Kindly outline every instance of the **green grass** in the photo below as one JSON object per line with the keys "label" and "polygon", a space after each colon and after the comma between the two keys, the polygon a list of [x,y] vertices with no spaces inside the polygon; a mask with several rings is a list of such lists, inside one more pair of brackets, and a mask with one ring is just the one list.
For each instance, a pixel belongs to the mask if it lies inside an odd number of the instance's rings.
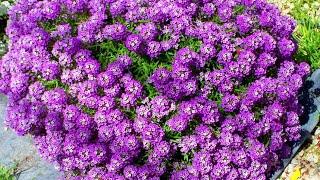
{"label": "green grass", "polygon": [[301,8],[305,3],[310,4],[318,0],[298,0],[294,2],[294,7],[292,10],[289,14],[297,21],[297,27],[294,36],[298,43],[298,51],[295,57],[295,59],[299,61],[301,60],[305,60],[311,64],[313,70],[319,68],[320,68],[320,17],[310,17],[308,14],[307,10],[305,10]]}
{"label": "green grass", "polygon": [[123,55],[127,55],[131,57],[133,63],[130,69],[135,79],[141,82],[146,92],[147,96],[152,97],[156,96],[157,93],[154,87],[150,85],[147,81],[150,76],[158,66],[166,67],[170,66],[172,56],[168,54],[162,56],[161,61],[159,57],[157,60],[148,58],[149,57],[139,55],[133,52],[131,52],[121,43],[109,40],[107,40],[102,43],[96,44],[88,48],[93,52],[94,56],[98,59],[103,69],[107,67],[110,63],[116,60],[119,56]]}
{"label": "green grass", "polygon": [[[102,69],[104,69],[112,62],[116,60],[119,56],[123,55],[127,55],[131,57],[133,63],[130,69],[135,79],[141,82],[148,97],[154,97],[159,94],[152,85],[148,83],[148,79],[157,68],[162,67],[169,69],[171,69],[171,65],[176,52],[177,51],[173,49],[159,55],[159,57],[152,59],[146,56],[135,53],[128,50],[123,43],[118,42],[110,40],[106,40],[100,43],[87,46],[93,53],[96,59],[98,59],[101,65]],[[180,44],[179,48],[185,47],[189,47],[191,49],[195,51],[200,51],[201,42],[198,40],[193,38],[181,37]],[[165,38],[164,36],[160,38]]]}
{"label": "green grass", "polygon": [[61,87],[62,88],[66,90],[68,90],[69,87],[65,84],[63,84],[60,80],[56,79],[48,81],[40,79],[39,79],[42,83],[46,89],[46,90],[50,90]]}
{"label": "green grass", "polygon": [[0,165],[0,180],[13,180],[14,178],[13,174],[13,170],[9,169],[6,168]]}

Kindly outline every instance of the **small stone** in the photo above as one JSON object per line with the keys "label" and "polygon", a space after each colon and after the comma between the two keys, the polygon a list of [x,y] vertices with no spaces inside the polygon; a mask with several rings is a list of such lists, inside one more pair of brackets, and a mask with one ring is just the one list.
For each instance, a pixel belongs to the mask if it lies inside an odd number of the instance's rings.
{"label": "small stone", "polygon": [[312,176],[311,175],[310,180],[319,180],[320,178],[320,176]]}
{"label": "small stone", "polygon": [[316,172],[314,168],[310,168],[309,171],[309,175],[312,175],[310,176],[315,175],[315,171]]}
{"label": "small stone", "polygon": [[308,154],[309,155],[305,158],[310,162],[314,163],[318,162],[318,158],[317,155],[316,155],[312,153]]}
{"label": "small stone", "polygon": [[306,168],[302,168],[301,170],[301,174],[304,175],[307,173],[307,169]]}
{"label": "small stone", "polygon": [[292,172],[293,171],[295,166],[293,165],[295,164],[289,164],[287,167],[287,171],[290,172]]}
{"label": "small stone", "polygon": [[291,161],[292,162],[290,163],[295,165],[299,164],[299,160],[298,162],[297,158],[295,158]]}
{"label": "small stone", "polygon": [[304,166],[308,163],[304,160],[301,160],[300,163],[302,167],[306,167]]}

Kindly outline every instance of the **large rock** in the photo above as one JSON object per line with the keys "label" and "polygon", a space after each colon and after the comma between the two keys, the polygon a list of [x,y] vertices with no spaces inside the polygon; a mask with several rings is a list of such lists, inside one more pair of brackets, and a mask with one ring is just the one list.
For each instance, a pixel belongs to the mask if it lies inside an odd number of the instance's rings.
{"label": "large rock", "polygon": [[0,164],[8,168],[15,168],[15,175],[21,180],[54,180],[59,179],[64,176],[56,170],[52,165],[42,160],[39,156],[33,144],[31,137],[27,136],[22,137],[16,135],[12,130],[5,128],[3,122],[5,118],[6,111],[7,99],[2,95],[0,95]]}

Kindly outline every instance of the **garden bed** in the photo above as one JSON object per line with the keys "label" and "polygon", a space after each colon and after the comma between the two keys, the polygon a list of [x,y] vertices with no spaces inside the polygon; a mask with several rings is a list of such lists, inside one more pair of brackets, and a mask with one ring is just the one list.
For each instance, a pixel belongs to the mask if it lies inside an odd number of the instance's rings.
{"label": "garden bed", "polygon": [[[238,4],[232,1],[198,4],[187,1],[176,2],[164,6],[160,3],[141,4],[134,2],[125,5],[107,1],[74,4],[50,2],[25,4],[22,0],[10,13],[11,23],[8,28],[10,42],[9,51],[2,60],[1,77],[1,91],[10,97],[6,124],[20,135],[31,134],[42,157],[54,164],[61,170],[80,178],[92,177],[99,178],[129,178],[136,173],[144,178],[155,177],[176,179],[180,177],[191,178],[269,178],[274,171],[279,170],[271,177],[276,178],[293,157],[301,147],[318,122],[318,99],[314,87],[318,87],[318,71],[314,72],[309,80],[302,84],[309,72],[308,64],[292,60],[307,60],[313,68],[317,67],[316,41],[306,46],[305,36],[315,36],[318,32],[304,33],[296,32],[295,37],[299,40],[299,50],[296,55],[296,45],[292,38],[295,23],[289,18],[282,16],[275,7],[259,2]],[[29,26],[24,26],[23,18],[30,20]],[[300,105],[304,105],[304,115],[300,109]],[[170,8],[178,14],[168,13]],[[121,142],[129,138],[130,144]],[[300,127],[298,115],[303,122]],[[140,12],[131,7],[140,7]],[[33,59],[27,56],[32,51]],[[42,5],[50,8],[42,10]],[[168,7],[168,11],[158,10]],[[75,134],[74,128],[81,130]],[[303,23],[312,24],[313,20]],[[278,164],[280,158],[284,164]],[[105,10],[105,3],[110,3]],[[185,13],[181,18],[179,13]]]}

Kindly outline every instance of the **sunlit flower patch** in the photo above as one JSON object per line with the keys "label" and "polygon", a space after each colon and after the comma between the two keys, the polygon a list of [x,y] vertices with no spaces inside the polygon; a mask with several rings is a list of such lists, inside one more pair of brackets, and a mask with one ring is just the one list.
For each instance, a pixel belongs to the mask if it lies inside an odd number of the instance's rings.
{"label": "sunlit flower patch", "polygon": [[291,37],[296,24],[291,18],[281,15],[278,9],[262,0],[202,0],[198,1],[186,0],[54,0],[40,1],[20,0],[9,12],[10,19],[6,32],[10,39],[9,51],[0,62],[0,91],[8,96],[9,102],[6,124],[20,135],[31,134],[42,157],[54,164],[62,171],[71,172],[76,179],[259,179],[266,179],[281,166],[280,159],[290,156],[292,143],[300,139],[300,128],[299,115],[304,111],[298,102],[298,92],[310,70],[307,63],[296,63],[293,59],[298,44]]}

